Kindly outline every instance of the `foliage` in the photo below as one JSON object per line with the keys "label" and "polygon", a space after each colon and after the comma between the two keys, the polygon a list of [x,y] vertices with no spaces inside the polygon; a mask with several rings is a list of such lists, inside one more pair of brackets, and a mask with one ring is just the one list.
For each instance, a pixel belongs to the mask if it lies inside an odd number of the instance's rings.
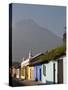
{"label": "foliage", "polygon": [[60,57],[66,53],[65,50],[66,52],[66,46],[65,45],[61,45],[61,46],[55,48],[50,51],[40,55],[40,56],[35,58],[34,63],[34,64],[37,63],[35,64],[39,63],[46,62],[46,61],[55,60]]}
{"label": "foliage", "polygon": [[65,46],[63,46],[65,45],[61,46],[51,50],[51,51],[44,55],[40,57],[42,60],[51,60],[56,59],[61,56],[65,54]]}

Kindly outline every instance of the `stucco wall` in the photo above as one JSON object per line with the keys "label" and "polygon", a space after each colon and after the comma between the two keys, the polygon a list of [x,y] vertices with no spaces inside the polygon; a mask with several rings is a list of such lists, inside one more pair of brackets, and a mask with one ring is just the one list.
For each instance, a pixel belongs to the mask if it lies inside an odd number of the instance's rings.
{"label": "stucco wall", "polygon": [[34,66],[34,79],[35,81],[37,77],[38,81],[40,80],[40,74],[39,70],[41,69],[41,80],[42,78],[42,65],[36,65],[38,66]]}
{"label": "stucco wall", "polygon": [[31,67],[31,80],[34,80],[34,67]]}
{"label": "stucco wall", "polygon": [[16,78],[20,78],[20,69],[16,69]]}
{"label": "stucco wall", "polygon": [[42,83],[53,83],[54,72],[53,69],[53,65],[55,62],[55,80],[57,83],[57,61],[53,62],[55,61],[53,61],[48,62],[50,63],[44,64],[46,67],[46,76],[43,75],[43,65],[42,66]]}
{"label": "stucco wall", "polygon": [[28,80],[34,80],[34,67],[29,67],[28,65]]}

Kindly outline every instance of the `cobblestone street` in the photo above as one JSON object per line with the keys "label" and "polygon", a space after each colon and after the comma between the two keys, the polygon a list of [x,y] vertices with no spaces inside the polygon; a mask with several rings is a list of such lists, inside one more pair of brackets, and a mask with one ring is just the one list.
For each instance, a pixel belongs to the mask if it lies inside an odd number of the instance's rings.
{"label": "cobblestone street", "polygon": [[12,80],[13,84],[12,82],[13,86],[27,86],[40,85],[45,85],[45,82],[44,84],[40,82],[42,81],[36,81],[26,80],[22,80],[14,78],[13,77],[13,82]]}

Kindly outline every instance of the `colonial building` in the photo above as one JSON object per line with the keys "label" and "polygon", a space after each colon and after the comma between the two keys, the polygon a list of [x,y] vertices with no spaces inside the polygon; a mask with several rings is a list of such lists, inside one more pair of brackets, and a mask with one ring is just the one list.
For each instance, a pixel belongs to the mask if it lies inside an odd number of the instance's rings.
{"label": "colonial building", "polygon": [[32,57],[30,51],[29,53],[29,57],[26,59],[23,58],[23,60],[21,64],[21,79],[26,80],[30,80],[41,81],[41,83],[49,84],[66,83],[66,63],[67,65],[66,58],[66,49],[65,45],[61,45],[61,46],[55,48],[50,51],[42,53],[40,53]]}
{"label": "colonial building", "polygon": [[11,71],[11,76],[16,78],[16,69],[13,65]]}
{"label": "colonial building", "polygon": [[20,79],[20,73],[21,73],[20,69],[20,65],[19,64],[16,68],[16,78]]}
{"label": "colonial building", "polygon": [[66,83],[66,58],[67,57],[63,56],[61,57],[56,60],[52,60],[47,63],[43,64],[42,65],[42,83],[47,83],[50,84],[48,83],[53,84],[56,83],[54,84],[61,83]]}
{"label": "colonial building", "polygon": [[29,66],[29,62],[32,57],[31,54],[31,52],[29,52],[29,57],[28,58],[24,60],[24,57],[22,62],[21,65],[21,79],[26,80],[34,80],[34,67],[33,66]]}
{"label": "colonial building", "polygon": [[41,83],[51,84],[62,83],[66,83],[66,50],[65,46],[61,46],[59,47],[54,49],[49,52],[45,53],[47,54],[43,53],[36,57],[31,60],[30,63],[31,66],[34,66],[34,80],[39,81],[43,82]]}

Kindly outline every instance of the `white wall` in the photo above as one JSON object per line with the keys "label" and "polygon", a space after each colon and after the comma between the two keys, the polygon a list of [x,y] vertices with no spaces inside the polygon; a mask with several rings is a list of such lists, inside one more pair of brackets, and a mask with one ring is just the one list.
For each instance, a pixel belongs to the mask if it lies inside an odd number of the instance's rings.
{"label": "white wall", "polygon": [[19,78],[20,76],[20,70],[18,68],[16,71],[16,78]]}
{"label": "white wall", "polygon": [[[46,83],[46,76],[43,75],[43,64],[42,66],[42,83]],[[45,66],[47,65],[45,64],[44,64]]]}
{"label": "white wall", "polygon": [[46,64],[46,80],[50,82],[53,82],[53,62],[52,61],[48,63],[50,64]]}
{"label": "white wall", "polygon": [[[54,74],[53,69],[53,65],[55,62],[55,80],[57,84],[57,61],[50,61],[49,63],[45,64],[44,64],[46,67],[46,76],[43,75],[43,65],[42,66],[42,83],[47,83],[50,82],[48,83],[53,83],[53,72]],[[48,81],[49,82],[47,82],[47,81]]]}

